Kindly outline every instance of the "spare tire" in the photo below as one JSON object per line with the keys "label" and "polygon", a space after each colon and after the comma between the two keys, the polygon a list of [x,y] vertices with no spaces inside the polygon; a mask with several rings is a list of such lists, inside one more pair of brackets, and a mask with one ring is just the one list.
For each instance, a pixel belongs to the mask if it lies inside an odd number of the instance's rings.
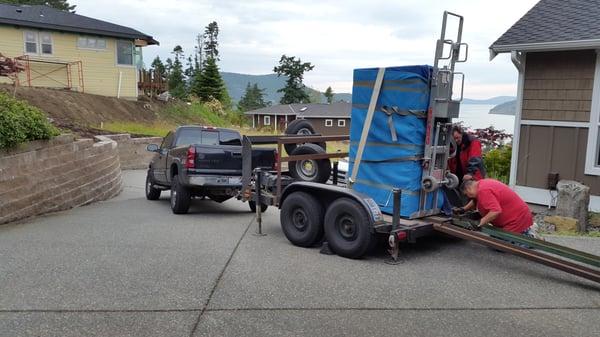
{"label": "spare tire", "polygon": [[[315,130],[311,123],[307,120],[301,119],[297,119],[289,123],[285,131],[285,135],[303,135],[307,136],[316,134]],[[298,144],[284,144],[284,148],[288,154],[291,154]],[[321,147],[325,150],[327,145],[323,142],[320,143],[314,143]]]}
{"label": "spare tire", "polygon": [[[323,183],[327,182],[329,180],[331,173],[331,164],[329,159],[324,159],[314,160],[308,160],[290,161],[288,165],[290,174],[295,180]],[[315,144],[308,143],[299,146],[292,151],[291,155],[293,156],[297,155],[320,154],[326,153],[324,149]]]}

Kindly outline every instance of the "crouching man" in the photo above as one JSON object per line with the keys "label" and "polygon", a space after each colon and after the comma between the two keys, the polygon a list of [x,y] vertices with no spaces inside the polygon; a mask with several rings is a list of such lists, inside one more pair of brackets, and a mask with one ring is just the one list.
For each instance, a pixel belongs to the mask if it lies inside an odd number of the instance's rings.
{"label": "crouching man", "polygon": [[465,180],[461,187],[462,191],[470,200],[467,205],[457,210],[459,212],[477,209],[482,217],[478,226],[482,226],[488,223],[513,233],[524,234],[537,238],[536,226],[534,226],[532,213],[526,203],[512,190],[506,185],[499,181],[492,179],[483,179],[478,181],[474,180]]}

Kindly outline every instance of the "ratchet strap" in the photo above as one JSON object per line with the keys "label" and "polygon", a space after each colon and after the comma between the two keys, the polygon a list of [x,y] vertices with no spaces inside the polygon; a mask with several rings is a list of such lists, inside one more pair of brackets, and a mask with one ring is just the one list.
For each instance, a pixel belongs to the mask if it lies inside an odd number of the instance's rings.
{"label": "ratchet strap", "polygon": [[382,85],[385,72],[385,68],[379,68],[377,74],[375,81],[371,98],[367,112],[360,139],[358,146],[357,154],[355,158],[355,162],[349,182],[351,186],[356,179],[362,158],[372,121],[375,110]]}
{"label": "ratchet strap", "polygon": [[426,118],[426,112],[423,110],[402,110],[395,106],[382,106],[381,109],[388,117],[387,122],[390,130],[391,136],[393,142],[397,142],[397,136],[393,120],[393,115],[396,114],[403,116],[413,115],[419,118]]}

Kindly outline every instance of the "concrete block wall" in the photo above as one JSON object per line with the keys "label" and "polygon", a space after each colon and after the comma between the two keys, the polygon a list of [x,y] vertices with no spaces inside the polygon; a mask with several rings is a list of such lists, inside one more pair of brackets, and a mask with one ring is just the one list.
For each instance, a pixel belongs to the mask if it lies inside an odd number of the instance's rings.
{"label": "concrete block wall", "polygon": [[123,188],[117,143],[109,138],[98,136],[93,139],[76,139],[71,135],[62,135],[48,141],[37,141],[24,144],[15,149],[0,151],[0,224],[50,212],[63,210],[97,201],[106,200],[119,194]]}
{"label": "concrete block wall", "polygon": [[133,138],[128,134],[118,134],[114,135],[107,135],[105,136],[117,142],[119,155],[122,169],[146,169],[154,155],[155,154],[147,151],[146,150],[147,145],[154,143],[160,145],[163,139],[162,137],[155,137]]}

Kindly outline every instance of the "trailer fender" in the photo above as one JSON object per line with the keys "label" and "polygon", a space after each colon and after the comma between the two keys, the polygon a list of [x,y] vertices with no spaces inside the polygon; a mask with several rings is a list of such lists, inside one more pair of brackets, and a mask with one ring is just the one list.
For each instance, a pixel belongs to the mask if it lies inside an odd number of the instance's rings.
{"label": "trailer fender", "polygon": [[293,192],[300,191],[313,195],[321,202],[322,202],[325,209],[335,200],[341,197],[346,197],[354,200],[361,204],[368,213],[369,214],[371,231],[374,232],[374,226],[384,222],[381,210],[373,199],[363,194],[347,188],[339,186],[310,182],[293,182],[284,189],[279,200],[279,208],[288,196]]}

